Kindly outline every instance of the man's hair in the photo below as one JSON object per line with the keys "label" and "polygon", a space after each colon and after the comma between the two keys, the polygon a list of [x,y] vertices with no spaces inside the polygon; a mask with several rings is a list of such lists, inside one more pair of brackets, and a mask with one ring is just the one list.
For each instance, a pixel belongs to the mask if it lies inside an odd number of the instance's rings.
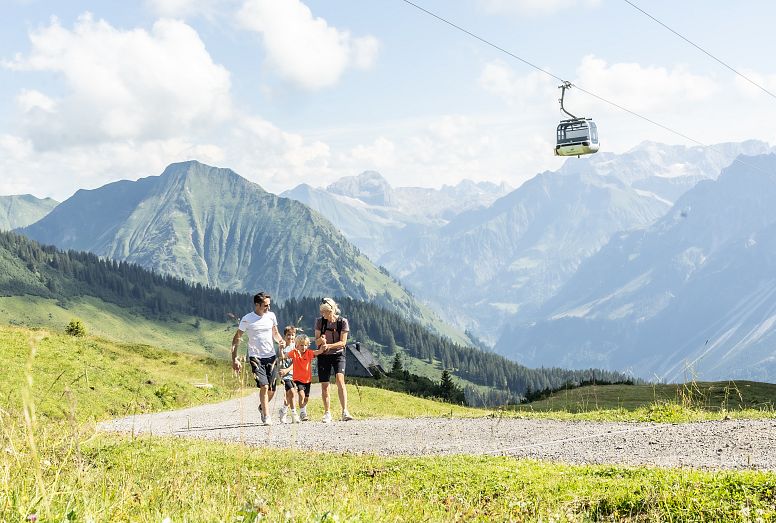
{"label": "man's hair", "polygon": [[284,335],[291,333],[295,334],[297,329],[296,327],[292,325],[289,325],[284,328]]}
{"label": "man's hair", "polygon": [[254,304],[259,304],[264,302],[264,300],[271,297],[270,295],[262,291],[256,294],[253,299]]}

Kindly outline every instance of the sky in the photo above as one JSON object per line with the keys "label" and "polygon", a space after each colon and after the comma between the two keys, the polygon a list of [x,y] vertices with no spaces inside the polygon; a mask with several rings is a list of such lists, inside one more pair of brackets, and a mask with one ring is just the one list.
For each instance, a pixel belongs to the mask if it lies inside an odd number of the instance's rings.
{"label": "sky", "polygon": [[[542,171],[558,169],[565,160],[552,155],[555,127],[560,118],[558,80],[444,23],[401,0],[139,0],[130,3],[83,0],[0,0],[0,195],[28,194],[64,200],[78,190],[96,188],[112,181],[158,175],[171,163],[194,159],[217,167],[227,167],[276,194],[304,182],[320,188],[340,178],[376,169],[394,186],[440,187],[466,179],[518,185]],[[596,119],[603,150],[622,154],[645,140],[689,146],[755,139],[776,144],[776,100],[621,0],[412,0],[416,4],[556,76],[686,136],[677,135],[575,89],[566,94],[566,107],[575,114]],[[767,90],[776,93],[776,65],[769,44],[776,3],[770,0],[735,2],[716,0],[632,0],[635,4]]]}

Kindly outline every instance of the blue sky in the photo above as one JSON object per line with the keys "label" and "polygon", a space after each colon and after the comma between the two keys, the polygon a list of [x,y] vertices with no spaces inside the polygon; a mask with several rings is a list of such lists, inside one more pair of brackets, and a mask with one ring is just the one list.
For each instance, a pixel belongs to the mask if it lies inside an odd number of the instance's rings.
{"label": "blue sky", "polygon": [[[559,168],[563,160],[552,157],[552,141],[559,114],[557,81],[397,0],[144,0],[120,3],[71,0],[1,0],[0,21],[0,194],[30,193],[64,199],[80,188],[95,188],[111,181],[159,174],[169,163],[190,159],[230,168],[276,193],[304,182],[317,186],[367,170],[379,170],[394,186],[438,186],[468,179],[519,184],[542,170]],[[776,100],[739,78],[621,0],[413,0],[420,5],[547,70],[705,144],[753,139],[776,143]],[[776,2],[761,0],[734,3],[715,0],[641,1],[636,4],[770,90],[776,93],[776,68],[768,41],[776,15]],[[567,107],[598,121],[604,151],[623,152],[646,140],[691,146],[695,144],[573,90]]]}

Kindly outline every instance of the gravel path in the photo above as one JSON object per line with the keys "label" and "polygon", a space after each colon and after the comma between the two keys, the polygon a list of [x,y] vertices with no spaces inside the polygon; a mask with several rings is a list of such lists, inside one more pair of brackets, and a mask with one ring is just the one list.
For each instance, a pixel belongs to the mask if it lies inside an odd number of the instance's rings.
{"label": "gravel path", "polygon": [[[435,418],[358,420],[325,424],[317,420],[290,425],[260,426],[258,412],[258,393],[243,398],[176,411],[134,416],[100,423],[100,430],[178,436],[245,443],[249,445],[386,455],[492,454],[582,464],[601,464],[644,465],[709,469],[751,469],[776,471],[776,420],[734,420],[679,424],[631,423],[482,418],[476,419],[458,419]],[[276,401],[272,408],[275,415],[279,405]]]}

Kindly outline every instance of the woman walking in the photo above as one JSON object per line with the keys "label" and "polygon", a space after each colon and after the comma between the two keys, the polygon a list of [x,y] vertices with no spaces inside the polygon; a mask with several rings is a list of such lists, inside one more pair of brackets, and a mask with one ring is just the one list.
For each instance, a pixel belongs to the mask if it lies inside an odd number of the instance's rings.
{"label": "woman walking", "polygon": [[317,349],[324,351],[317,357],[318,373],[324,409],[323,423],[328,423],[332,421],[330,410],[329,382],[333,370],[338,391],[339,402],[342,408],[342,421],[348,421],[353,419],[348,410],[347,401],[347,391],[345,387],[345,371],[346,357],[345,352],[349,331],[348,320],[340,316],[340,310],[336,303],[330,298],[323,298],[320,305],[321,316],[315,322],[314,332]]}

